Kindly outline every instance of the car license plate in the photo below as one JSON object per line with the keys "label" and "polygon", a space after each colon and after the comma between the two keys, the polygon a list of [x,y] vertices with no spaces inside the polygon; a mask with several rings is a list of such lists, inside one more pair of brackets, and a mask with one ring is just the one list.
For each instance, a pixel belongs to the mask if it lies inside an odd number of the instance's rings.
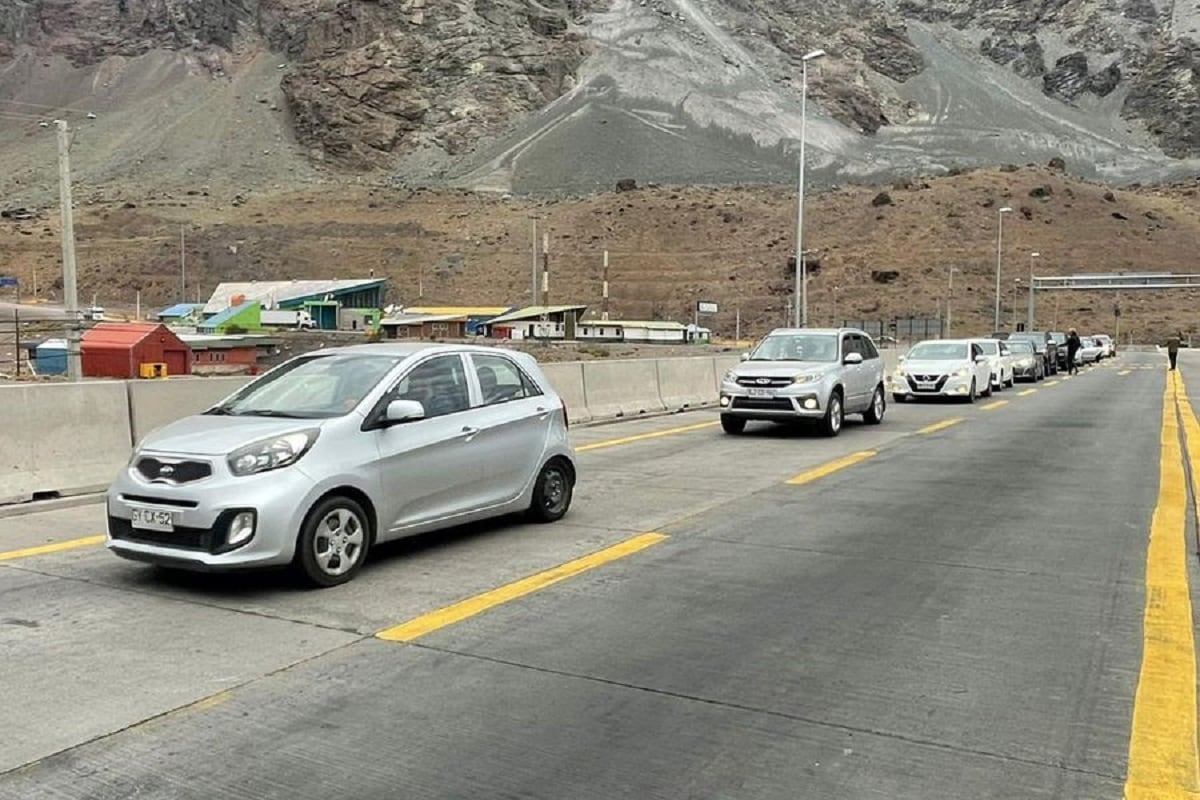
{"label": "car license plate", "polygon": [[747,390],[750,397],[763,398],[771,398],[775,397],[775,392],[773,389],[752,387]]}
{"label": "car license plate", "polygon": [[935,390],[936,384],[927,382],[918,382],[917,386],[919,390],[926,391],[930,391]]}
{"label": "car license plate", "polygon": [[132,508],[131,524],[132,528],[162,532],[174,532],[176,520],[174,512],[142,508]]}

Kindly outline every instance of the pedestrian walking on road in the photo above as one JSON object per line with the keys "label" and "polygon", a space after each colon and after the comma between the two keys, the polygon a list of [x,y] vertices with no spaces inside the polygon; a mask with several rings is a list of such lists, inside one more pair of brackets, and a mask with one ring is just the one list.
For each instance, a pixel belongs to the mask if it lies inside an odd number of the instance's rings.
{"label": "pedestrian walking on road", "polygon": [[1174,371],[1176,367],[1178,351],[1181,344],[1182,336],[1182,332],[1178,331],[1169,336],[1166,343],[1170,366],[1170,370]]}
{"label": "pedestrian walking on road", "polygon": [[1068,374],[1077,374],[1079,371],[1075,361],[1076,355],[1081,347],[1081,341],[1075,329],[1071,328],[1068,333],[1067,342],[1068,366]]}

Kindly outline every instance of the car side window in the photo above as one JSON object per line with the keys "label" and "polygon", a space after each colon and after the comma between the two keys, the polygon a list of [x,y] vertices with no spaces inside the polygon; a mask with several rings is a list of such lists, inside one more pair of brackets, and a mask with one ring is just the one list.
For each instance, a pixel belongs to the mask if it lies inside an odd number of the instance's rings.
{"label": "car side window", "polygon": [[977,344],[971,344],[971,358],[974,359],[983,354],[982,347]]}
{"label": "car side window", "polygon": [[860,345],[865,359],[874,359],[880,357],[877,349],[869,337],[859,335]]}
{"label": "car side window", "polygon": [[457,355],[445,355],[432,358],[419,364],[407,373],[392,390],[390,400],[414,400],[422,404],[427,418],[455,413],[469,409],[470,405],[468,384],[461,357]]}
{"label": "car side window", "polygon": [[480,385],[483,406],[541,395],[540,391],[511,360],[500,356],[472,354],[471,358]]}
{"label": "car side window", "polygon": [[845,334],[842,338],[842,359],[844,360],[846,356],[852,353],[859,352],[855,345],[854,336],[850,334]]}

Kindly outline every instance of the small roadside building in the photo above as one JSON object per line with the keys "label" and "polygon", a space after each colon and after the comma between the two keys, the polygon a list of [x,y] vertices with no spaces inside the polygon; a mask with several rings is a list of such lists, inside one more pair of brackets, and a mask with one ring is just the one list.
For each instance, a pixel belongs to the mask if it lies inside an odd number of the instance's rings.
{"label": "small roadside building", "polygon": [[261,318],[262,308],[259,302],[244,302],[237,305],[231,306],[220,312],[205,319],[197,325],[197,332],[204,334],[226,334],[257,330],[262,327]]}
{"label": "small roadside building", "polygon": [[270,336],[254,335],[182,335],[181,339],[190,347],[193,355],[192,374],[230,375],[235,374],[259,374],[259,358],[277,354],[282,340]]}
{"label": "small roadside building", "polygon": [[587,305],[562,305],[560,306],[533,306],[506,313],[492,319],[486,326],[492,338],[519,340],[532,339],[563,339],[572,340],[577,338],[578,320],[584,315]]}
{"label": "small roadside building", "polygon": [[157,317],[159,321],[170,324],[189,324],[199,319],[204,305],[199,303],[185,303],[173,305],[158,312]]}
{"label": "small roadside building", "polygon": [[341,320],[341,311],[345,309],[377,309],[382,308],[387,279],[352,279],[231,282],[219,284],[203,309],[203,314],[209,318],[241,304],[255,302],[264,310],[308,310],[319,329],[338,330]]}
{"label": "small roadside building", "polygon": [[165,377],[190,374],[192,359],[191,349],[164,324],[120,323],[101,323],[83,333],[81,341],[82,373],[84,377],[130,379],[141,377]]}
{"label": "small roadside building", "polygon": [[486,306],[411,306],[400,310],[403,314],[445,316],[456,318],[460,317],[464,319],[465,323],[462,335],[469,336],[479,336],[486,335],[487,326],[493,319],[516,309],[512,307]]}
{"label": "small roadside building", "polygon": [[398,313],[383,319],[379,324],[386,339],[457,339],[466,337],[468,321],[466,315],[446,314]]}

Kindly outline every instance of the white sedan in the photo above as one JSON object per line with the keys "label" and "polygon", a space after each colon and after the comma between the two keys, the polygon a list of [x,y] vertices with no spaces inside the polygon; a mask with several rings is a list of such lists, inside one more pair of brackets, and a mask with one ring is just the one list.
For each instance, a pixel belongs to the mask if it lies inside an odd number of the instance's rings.
{"label": "white sedan", "polygon": [[980,345],[970,339],[956,340],[932,340],[920,342],[912,347],[889,379],[890,389],[895,400],[902,402],[915,397],[955,397],[972,403],[978,395],[987,397],[992,395],[991,366]]}
{"label": "white sedan", "polygon": [[974,343],[979,345],[987,358],[991,373],[991,385],[993,389],[999,391],[1006,387],[1014,387],[1014,357],[1007,345],[1003,340],[991,338],[981,338],[970,340]]}
{"label": "white sedan", "polygon": [[1080,349],[1076,352],[1075,361],[1077,365],[1084,365],[1098,362],[1102,357],[1104,349],[1103,345],[1094,337],[1088,336],[1080,337],[1081,345]]}

